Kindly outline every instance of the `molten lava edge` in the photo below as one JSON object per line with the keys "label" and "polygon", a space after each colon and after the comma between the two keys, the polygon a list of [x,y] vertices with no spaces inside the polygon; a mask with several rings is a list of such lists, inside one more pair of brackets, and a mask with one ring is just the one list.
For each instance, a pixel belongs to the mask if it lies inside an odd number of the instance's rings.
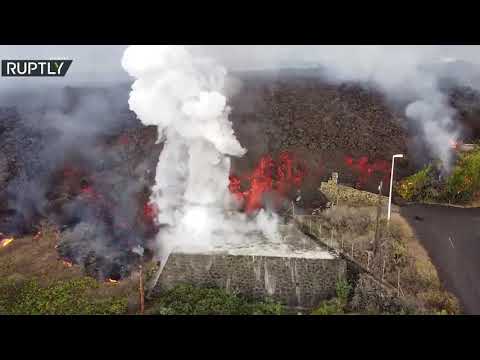
{"label": "molten lava edge", "polygon": [[277,161],[270,155],[266,155],[261,157],[257,165],[251,174],[240,176],[233,174],[229,175],[229,190],[239,201],[246,213],[250,214],[265,206],[265,198],[268,193],[273,198],[273,210],[277,210],[281,206],[281,202],[291,190],[300,188],[307,173],[306,165],[294,157],[292,153],[288,152],[283,152],[279,154]]}
{"label": "molten lava edge", "polygon": [[345,159],[345,163],[352,171],[358,175],[356,186],[360,188],[364,186],[368,181],[371,176],[375,173],[379,173],[383,175],[383,179],[382,177],[383,184],[387,184],[390,179],[390,171],[391,163],[384,160],[380,160],[369,162],[369,158],[367,156],[363,156],[357,159],[347,156]]}
{"label": "molten lava edge", "polygon": [[[307,169],[306,163],[290,152],[280,152],[276,160],[269,154],[262,156],[251,173],[238,176],[233,173],[229,176],[229,190],[239,202],[240,208],[248,214],[252,214],[259,209],[266,207],[267,198],[271,200],[269,204],[270,210],[279,211],[285,199],[295,201],[298,194],[303,190],[307,175],[318,178],[313,179],[315,184],[319,185],[322,169]],[[391,163],[385,160],[370,161],[366,155],[356,159],[348,155],[344,160],[345,165],[357,176],[356,187],[363,188],[370,178],[376,174],[380,174],[384,184],[388,183],[390,178],[390,169]]]}

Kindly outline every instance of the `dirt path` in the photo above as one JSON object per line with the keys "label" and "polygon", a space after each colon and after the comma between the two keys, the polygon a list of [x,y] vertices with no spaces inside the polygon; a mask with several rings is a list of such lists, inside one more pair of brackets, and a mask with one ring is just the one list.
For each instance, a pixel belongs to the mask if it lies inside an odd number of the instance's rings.
{"label": "dirt path", "polygon": [[480,208],[463,208],[438,205],[417,205],[404,206],[400,209],[400,213],[409,223],[416,233],[417,237],[428,252],[446,289],[456,295],[461,303],[465,313],[470,314],[480,314]]}

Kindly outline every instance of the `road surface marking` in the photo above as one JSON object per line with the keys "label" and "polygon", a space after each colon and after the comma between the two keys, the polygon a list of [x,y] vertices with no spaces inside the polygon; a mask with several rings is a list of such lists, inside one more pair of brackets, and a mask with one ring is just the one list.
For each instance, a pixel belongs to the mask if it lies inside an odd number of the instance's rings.
{"label": "road surface marking", "polygon": [[449,240],[452,246],[453,249],[454,247],[454,245],[452,241],[451,237],[449,237]]}

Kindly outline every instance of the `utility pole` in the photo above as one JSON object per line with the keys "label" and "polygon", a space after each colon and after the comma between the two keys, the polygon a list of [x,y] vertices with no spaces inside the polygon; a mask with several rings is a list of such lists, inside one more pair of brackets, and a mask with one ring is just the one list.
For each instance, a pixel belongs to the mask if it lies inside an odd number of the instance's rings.
{"label": "utility pole", "polygon": [[377,209],[376,224],[374,240],[373,252],[374,258],[378,249],[379,237],[380,232],[379,231],[381,212],[382,203],[381,205],[382,197],[382,193],[383,181],[381,181],[378,188],[379,192],[378,197]]}
{"label": "utility pole", "polygon": [[[140,305],[140,314],[143,315],[144,313],[144,297],[145,299],[144,292],[143,273],[143,264],[141,263],[139,267],[140,272],[139,277],[139,287]],[[142,259],[143,261],[143,256]]]}

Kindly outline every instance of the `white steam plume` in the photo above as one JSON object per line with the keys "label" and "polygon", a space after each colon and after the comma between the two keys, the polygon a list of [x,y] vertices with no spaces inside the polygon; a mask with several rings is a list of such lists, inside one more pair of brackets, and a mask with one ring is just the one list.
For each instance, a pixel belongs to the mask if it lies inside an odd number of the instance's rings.
{"label": "white steam plume", "polygon": [[245,152],[235,136],[228,116],[230,111],[224,94],[225,88],[226,70],[207,58],[194,56],[183,46],[130,46],[124,53],[122,64],[126,71],[136,79],[132,87],[129,102],[130,107],[145,125],[154,125],[158,127],[159,139],[165,142],[156,170],[156,183],[152,190],[151,200],[159,207],[158,222],[164,226],[159,233],[159,255],[165,257],[175,247],[185,252],[204,251],[229,242],[241,241],[246,232],[261,228],[268,235],[272,233],[268,226],[274,226],[276,220],[263,214],[251,223],[242,214],[228,215],[226,209],[232,200],[228,187],[230,167],[230,156],[242,156]]}

